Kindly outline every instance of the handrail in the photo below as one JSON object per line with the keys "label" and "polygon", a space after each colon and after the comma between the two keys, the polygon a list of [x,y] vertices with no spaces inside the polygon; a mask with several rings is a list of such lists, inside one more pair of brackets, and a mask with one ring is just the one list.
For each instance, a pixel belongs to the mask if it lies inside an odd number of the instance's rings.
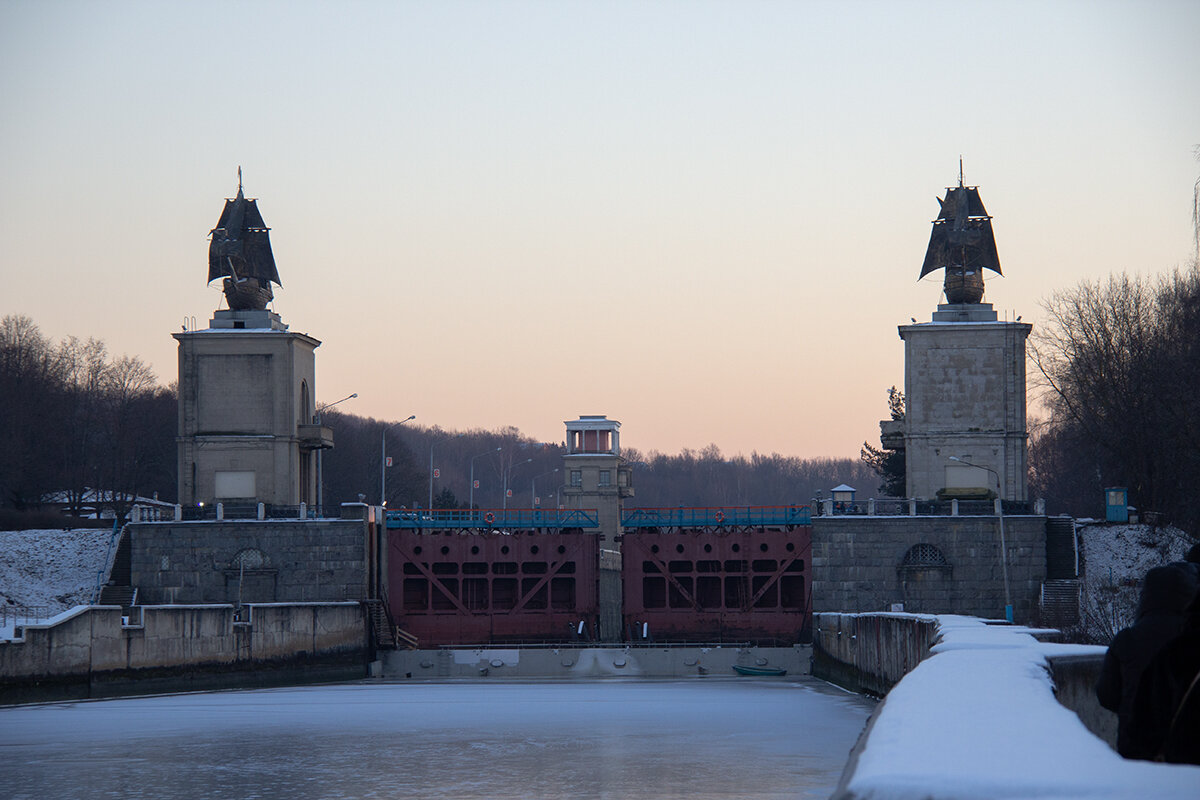
{"label": "handrail", "polygon": [[505,530],[543,528],[599,528],[598,513],[595,509],[536,509],[510,508],[504,509],[409,509],[387,510],[387,527],[409,529],[457,529],[472,528]]}
{"label": "handrail", "polygon": [[783,525],[805,525],[811,523],[811,508],[807,505],[787,506],[741,506],[719,507],[637,508],[626,510],[622,517],[621,524],[623,528],[669,527],[717,527]]}
{"label": "handrail", "polygon": [[104,568],[97,571],[97,577],[92,600],[93,605],[99,604],[105,574],[111,574],[113,566],[112,562],[114,546],[124,532],[124,527],[118,529],[116,522],[114,522],[114,529],[111,535],[106,553]]}

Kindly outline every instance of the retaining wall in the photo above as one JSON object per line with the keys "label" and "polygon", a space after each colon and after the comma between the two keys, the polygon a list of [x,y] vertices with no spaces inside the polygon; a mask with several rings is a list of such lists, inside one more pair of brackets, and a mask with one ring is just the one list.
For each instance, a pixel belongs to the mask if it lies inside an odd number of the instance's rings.
{"label": "retaining wall", "polygon": [[937,637],[937,617],[902,614],[858,614],[818,613],[814,615],[813,675],[838,684],[854,691],[882,696],[922,660],[927,656]]}
{"label": "retaining wall", "polygon": [[[901,603],[905,612],[953,614],[1003,619],[1005,604],[1004,568],[1000,558],[999,520],[996,516],[903,517],[831,516],[813,519],[812,570],[813,608],[818,611],[883,612]],[[1044,516],[1004,517],[1009,590],[1017,622],[1033,621],[1041,586],[1046,578],[1046,521]],[[944,559],[944,564],[928,558],[934,551],[921,547],[915,563],[904,563],[911,549],[920,544],[931,545]]]}
{"label": "retaining wall", "polygon": [[361,519],[325,520],[245,520],[222,522],[135,523],[127,526],[131,549],[131,584],[138,588],[138,603],[151,604],[300,602],[332,602],[368,598],[370,561],[367,522]]}
{"label": "retaining wall", "polygon": [[24,626],[19,639],[0,641],[0,702],[4,703],[286,683],[362,678],[366,675],[369,654],[366,623],[360,603],[268,604],[246,606],[246,621],[238,622],[232,605],[146,606],[132,624],[124,624],[120,606],[82,606],[44,624]]}

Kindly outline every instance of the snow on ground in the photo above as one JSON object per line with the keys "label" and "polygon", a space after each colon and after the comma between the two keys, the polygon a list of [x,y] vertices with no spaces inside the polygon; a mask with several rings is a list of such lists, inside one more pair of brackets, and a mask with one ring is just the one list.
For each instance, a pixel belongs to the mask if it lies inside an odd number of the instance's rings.
{"label": "snow on ground", "polygon": [[1104,585],[1120,585],[1123,581],[1140,580],[1150,568],[1176,561],[1182,561],[1191,543],[1180,530],[1169,527],[1152,528],[1147,524],[1127,525],[1094,524],[1085,526],[1080,522],[1078,531],[1081,544],[1081,561],[1088,581]]}
{"label": "snow on ground", "polygon": [[103,529],[53,530],[0,531],[0,638],[13,638],[13,606],[36,610],[34,616],[51,617],[75,606],[91,603],[96,586],[98,573],[103,572],[106,580],[111,561],[110,542],[115,546],[112,530]]}
{"label": "snow on ground", "polygon": [[985,798],[1200,798],[1200,767],[1124,760],[1085,728],[1076,715],[1057,702],[1045,658],[1049,654],[1102,652],[1102,648],[1039,643],[1025,629],[991,626],[972,618],[939,616],[940,640],[928,657],[890,691],[877,715],[846,790],[861,800],[973,800]]}
{"label": "snow on ground", "polygon": [[1078,640],[1107,644],[1120,628],[1133,624],[1140,591],[1140,582],[1151,568],[1182,560],[1193,543],[1178,529],[1162,526],[1155,528],[1145,524],[1085,524],[1081,521],[1078,525],[1081,579],[1081,618],[1079,629],[1067,632]]}

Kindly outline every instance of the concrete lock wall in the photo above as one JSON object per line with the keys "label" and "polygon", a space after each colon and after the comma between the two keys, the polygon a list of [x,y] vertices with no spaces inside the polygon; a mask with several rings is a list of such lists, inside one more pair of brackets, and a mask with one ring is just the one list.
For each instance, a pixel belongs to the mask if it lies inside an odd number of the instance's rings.
{"label": "concrete lock wall", "polygon": [[1061,704],[1074,712],[1089,731],[1107,743],[1115,750],[1117,733],[1117,714],[1100,706],[1095,689],[1104,660],[1104,654],[1050,656],[1048,660],[1055,687],[1055,695]]}
{"label": "concrete lock wall", "polygon": [[[891,610],[895,604],[902,604],[902,611],[917,613],[948,613],[1003,619],[1005,606],[1004,570],[1000,558],[999,518],[995,517],[876,517],[832,516],[813,519],[813,606],[816,611],[866,612]],[[1032,621],[1046,573],[1045,516],[1005,516],[1004,529],[1008,553],[1008,583],[1016,621]]]}
{"label": "concrete lock wall", "polygon": [[331,602],[363,599],[367,596],[369,557],[365,521],[324,519],[211,522],[141,523],[128,525],[131,549],[131,582],[138,590],[139,604],[305,602]]}
{"label": "concrete lock wall", "polygon": [[[819,613],[814,615],[814,633],[812,674],[851,690],[883,696],[927,656],[940,635],[938,618],[932,615]],[[1082,654],[1054,654],[1046,657],[1058,703],[1075,713],[1089,731],[1115,749],[1117,720],[1116,714],[1100,706],[1094,689],[1104,660],[1104,653]],[[1040,634],[1057,633],[1042,630]]]}
{"label": "concrete lock wall", "polygon": [[866,614],[816,613],[814,617],[813,674],[852,690],[882,696],[928,655],[937,637],[937,618],[902,614]]}
{"label": "concrete lock wall", "polygon": [[50,623],[24,626],[20,640],[0,641],[0,703],[290,682],[318,679],[365,678],[369,653],[365,619],[360,603],[248,605],[245,622],[237,622],[232,605],[146,606],[131,624],[124,624],[120,606],[84,606]]}

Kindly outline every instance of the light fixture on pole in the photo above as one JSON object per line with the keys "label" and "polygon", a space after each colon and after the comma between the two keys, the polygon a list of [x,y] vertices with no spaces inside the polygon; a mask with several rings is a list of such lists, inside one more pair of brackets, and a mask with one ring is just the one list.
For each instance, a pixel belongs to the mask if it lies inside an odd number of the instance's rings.
{"label": "light fixture on pole", "polygon": [[[317,451],[317,473],[318,485],[317,508],[317,517],[323,517],[323,447]],[[321,416],[324,411],[350,399],[358,398],[356,392],[332,403],[322,406],[318,406],[315,422],[319,427],[321,424]]]}
{"label": "light fixture on pole", "polygon": [[473,475],[474,465],[474,461],[478,458],[492,453],[499,452],[504,448],[497,447],[484,452],[470,458],[470,478],[469,501],[469,511],[474,512],[473,494],[475,483]]}
{"label": "light fixture on pole", "polygon": [[386,433],[390,428],[399,426],[409,421],[416,419],[416,415],[411,415],[405,419],[395,423],[385,424],[381,431],[381,477],[380,506],[386,507],[386,475],[385,470],[387,465],[386,452]]}
{"label": "light fixture on pole", "polygon": [[509,480],[512,472],[515,468],[524,464],[529,463],[534,459],[528,458],[523,461],[512,464],[504,471],[504,477],[503,508],[507,510],[507,503]]}
{"label": "light fixture on pole", "polygon": [[541,477],[559,472],[559,467],[535,476],[531,480],[531,509],[536,508],[537,507],[536,500],[536,479]]}
{"label": "light fixture on pole", "polygon": [[1004,524],[1001,476],[993,469],[989,467],[972,463],[956,456],[948,456],[949,460],[969,466],[985,470],[995,476],[997,483],[997,495],[995,506],[998,521],[1001,546],[1001,561],[1005,595],[1005,610],[1006,620],[1011,623],[1014,619],[1007,566],[1007,551]]}

